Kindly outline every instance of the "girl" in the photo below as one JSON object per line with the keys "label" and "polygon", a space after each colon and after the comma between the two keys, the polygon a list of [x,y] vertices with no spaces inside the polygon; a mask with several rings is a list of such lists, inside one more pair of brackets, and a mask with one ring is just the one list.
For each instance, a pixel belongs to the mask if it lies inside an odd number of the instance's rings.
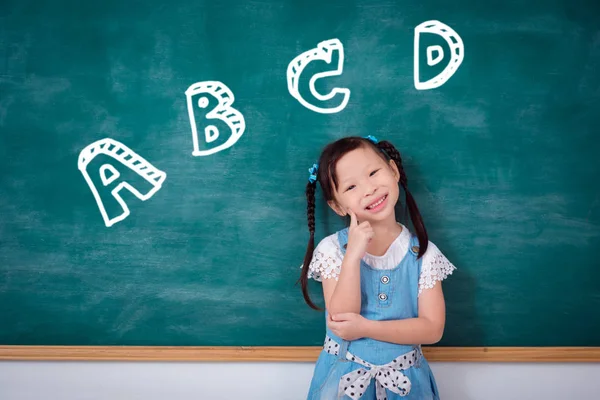
{"label": "girl", "polygon": [[[326,311],[326,336],[323,350],[317,361],[308,396],[308,400],[352,399],[377,400],[401,399],[439,399],[436,383],[429,366],[422,354],[420,344],[433,344],[441,339],[445,322],[445,305],[441,283],[455,268],[429,239],[416,203],[407,187],[407,180],[399,153],[391,143],[368,136],[343,138],[325,147],[318,162],[311,167],[307,188],[309,240],[300,280],[304,297],[310,308],[319,309],[309,298],[307,287],[309,277],[322,282]],[[314,250],[315,211],[315,193],[317,180],[329,205],[339,216],[350,216],[349,227],[323,239]],[[395,207],[400,197],[400,185],[405,193],[406,203],[416,235],[396,221]]]}

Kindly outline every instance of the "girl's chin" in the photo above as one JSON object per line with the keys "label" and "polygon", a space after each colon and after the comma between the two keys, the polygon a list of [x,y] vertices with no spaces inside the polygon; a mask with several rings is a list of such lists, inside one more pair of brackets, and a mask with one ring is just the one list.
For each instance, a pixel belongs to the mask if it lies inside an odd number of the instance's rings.
{"label": "girl's chin", "polygon": [[375,214],[366,214],[361,217],[357,217],[360,223],[364,220],[368,221],[372,223],[376,223],[378,224],[390,222],[391,223],[396,223],[395,214],[394,210],[389,210]]}

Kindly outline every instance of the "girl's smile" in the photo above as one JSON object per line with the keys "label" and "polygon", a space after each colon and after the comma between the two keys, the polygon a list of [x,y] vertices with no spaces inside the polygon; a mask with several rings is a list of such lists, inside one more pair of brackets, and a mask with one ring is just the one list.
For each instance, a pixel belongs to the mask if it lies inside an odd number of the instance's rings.
{"label": "girl's smile", "polygon": [[366,207],[367,210],[373,213],[376,213],[380,211],[387,205],[387,200],[388,196],[386,193],[385,195],[381,197]]}

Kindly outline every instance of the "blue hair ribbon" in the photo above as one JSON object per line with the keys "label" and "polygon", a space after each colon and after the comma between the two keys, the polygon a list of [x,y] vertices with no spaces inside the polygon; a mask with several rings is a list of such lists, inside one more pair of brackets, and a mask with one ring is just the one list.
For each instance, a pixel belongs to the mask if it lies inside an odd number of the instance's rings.
{"label": "blue hair ribbon", "polygon": [[367,135],[367,136],[362,137],[370,141],[375,144],[377,144],[379,142],[377,138],[371,135]]}
{"label": "blue hair ribbon", "polygon": [[317,176],[319,164],[318,163],[314,163],[312,167],[308,169],[309,173],[310,173],[308,181],[311,183],[315,183],[317,179]]}

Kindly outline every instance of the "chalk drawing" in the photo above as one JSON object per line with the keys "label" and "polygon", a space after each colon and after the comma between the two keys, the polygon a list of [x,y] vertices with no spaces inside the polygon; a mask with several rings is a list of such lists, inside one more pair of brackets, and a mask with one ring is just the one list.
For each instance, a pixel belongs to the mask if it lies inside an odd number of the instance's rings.
{"label": "chalk drawing", "polygon": [[[332,39],[318,43],[317,48],[305,52],[294,58],[289,64],[287,70],[287,77],[288,89],[291,95],[295,98],[304,106],[313,111],[320,113],[337,113],[345,108],[349,100],[350,94],[350,90],[346,88],[333,88],[330,93],[323,95],[316,90],[315,85],[317,79],[341,75],[343,71],[344,57],[344,49],[342,43],[337,39]],[[316,60],[322,60],[331,65],[332,56],[336,51],[338,54],[338,60],[337,65],[332,65],[333,70],[318,73],[312,76],[309,82],[310,92],[317,101],[324,102],[333,99],[336,95],[341,94],[341,100],[338,105],[327,107],[312,103],[303,98],[299,91],[299,83],[301,75],[308,64]]]}
{"label": "chalk drawing", "polygon": [[[93,194],[106,226],[109,227],[129,216],[130,212],[129,208],[120,195],[121,190],[126,189],[142,201],[148,200],[159,190],[166,178],[166,173],[157,169],[150,163],[123,144],[110,138],[106,138],[97,141],[84,148],[79,155],[78,166]],[[148,190],[143,193],[141,188],[137,188],[124,180],[118,183],[110,192],[121,208],[121,212],[116,215],[109,217],[101,196],[90,174],[96,172],[88,170],[89,163],[100,154],[108,156],[119,166],[125,167],[134,172],[150,184]],[[109,163],[104,163],[97,172],[104,187],[111,184],[122,176],[115,166]]]}
{"label": "chalk drawing", "polygon": [[[441,86],[450,79],[460,66],[464,57],[464,45],[462,40],[458,34],[451,28],[442,22],[434,20],[430,20],[420,24],[415,28],[414,45],[414,84],[416,89],[421,90],[433,89]],[[420,44],[420,35],[423,33],[430,33],[440,35],[447,43],[450,50],[450,60],[444,70],[434,77],[424,82],[420,82],[420,68],[419,64]],[[427,65],[433,66],[441,62],[444,57],[444,52],[442,46],[436,45],[427,47]],[[432,56],[435,51],[437,53],[437,57]]]}
{"label": "chalk drawing", "polygon": [[[196,82],[186,90],[188,112],[192,131],[193,147],[192,156],[207,156],[228,148],[234,145],[244,133],[246,127],[243,115],[237,110],[231,107],[235,99],[232,91],[222,82],[214,81]],[[229,127],[229,132],[221,132],[217,126],[211,124],[204,126],[205,121],[210,122],[211,118],[223,121]],[[226,141],[213,147],[211,146],[220,136],[225,134],[229,135]],[[203,137],[198,136],[198,126],[202,127]],[[208,106],[214,107],[206,113]],[[200,145],[202,140],[202,150]]]}

